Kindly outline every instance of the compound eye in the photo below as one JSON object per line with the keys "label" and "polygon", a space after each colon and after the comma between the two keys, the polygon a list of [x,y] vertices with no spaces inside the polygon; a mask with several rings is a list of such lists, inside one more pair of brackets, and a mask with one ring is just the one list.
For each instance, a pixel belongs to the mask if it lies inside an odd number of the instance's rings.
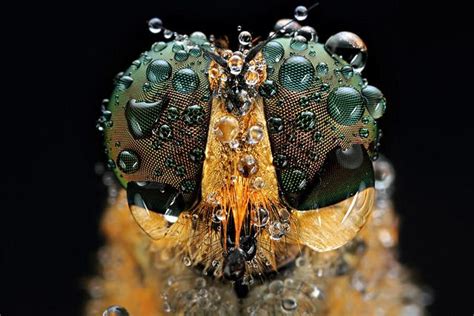
{"label": "compound eye", "polygon": [[161,183],[151,183],[129,182],[127,189],[127,197],[130,210],[136,222],[143,230],[147,235],[156,240],[165,237],[171,225],[178,221],[180,213],[186,208],[186,204],[181,192],[169,185]]}
{"label": "compound eye", "polygon": [[211,45],[202,38],[189,38],[185,43],[181,41],[161,42],[155,43],[150,51],[143,53],[119,78],[100,122],[104,126],[106,150],[109,156],[109,162],[123,187],[127,189],[130,210],[138,225],[153,239],[159,239],[165,236],[173,223],[177,221],[181,212],[189,209],[197,203],[200,197],[200,188],[210,115],[211,104],[209,80],[205,73],[209,67],[210,60],[203,55],[203,50]]}
{"label": "compound eye", "polygon": [[298,224],[298,236],[301,242],[318,251],[328,251],[342,246],[354,237],[366,222],[374,203],[374,175],[372,163],[364,149],[359,145],[355,145],[345,150],[338,148],[330,153],[311,188],[293,200],[291,205],[297,209],[293,212]]}

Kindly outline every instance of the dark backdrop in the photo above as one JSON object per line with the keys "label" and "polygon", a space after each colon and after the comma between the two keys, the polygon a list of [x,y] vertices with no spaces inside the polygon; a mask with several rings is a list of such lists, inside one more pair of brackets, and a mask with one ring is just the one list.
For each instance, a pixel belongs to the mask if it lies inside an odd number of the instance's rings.
{"label": "dark backdrop", "polygon": [[[147,31],[146,20],[158,15],[168,28],[186,34],[198,29],[207,33],[226,34],[235,39],[237,24],[257,35],[267,35],[277,19],[291,16],[295,5],[311,3],[278,0],[274,1],[132,1],[107,5],[98,1],[81,0],[52,5],[41,1],[34,4],[18,2],[3,11],[2,51],[10,55],[3,58],[1,115],[2,123],[2,233],[2,266],[0,315],[77,315],[85,296],[80,284],[85,277],[94,273],[94,253],[103,241],[98,233],[98,221],[104,205],[105,190],[94,170],[94,164],[104,159],[99,136],[94,127],[102,99],[111,92],[113,77],[158,39]],[[472,80],[472,55],[468,13],[451,2],[438,5],[432,2],[403,4],[395,0],[373,0],[349,1],[320,0],[321,4],[306,22],[316,28],[322,42],[338,31],[349,30],[359,34],[369,46],[368,66],[364,72],[370,83],[380,88],[388,99],[388,111],[380,123],[384,130],[382,152],[392,160],[397,172],[395,200],[401,219],[400,260],[416,272],[420,281],[434,289],[435,300],[430,309],[433,315],[470,315],[474,312],[472,282],[473,261],[470,257],[474,215],[471,200],[474,194],[471,150],[473,129]]]}

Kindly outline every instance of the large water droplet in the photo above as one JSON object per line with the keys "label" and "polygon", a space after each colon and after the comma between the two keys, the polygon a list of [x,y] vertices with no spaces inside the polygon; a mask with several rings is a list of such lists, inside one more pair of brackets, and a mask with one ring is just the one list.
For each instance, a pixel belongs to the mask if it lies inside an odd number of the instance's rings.
{"label": "large water droplet", "polygon": [[340,124],[348,126],[354,124],[361,119],[364,111],[364,101],[361,95],[358,91],[351,87],[340,87],[332,90],[328,97],[328,111],[330,115],[334,120]]}
{"label": "large water droplet", "polygon": [[135,172],[139,170],[140,164],[140,160],[138,154],[131,150],[124,150],[119,153],[117,160],[117,164],[121,170],[125,173],[130,174]]}
{"label": "large water droplet", "polygon": [[193,70],[188,68],[185,68],[180,70],[175,73],[172,80],[173,88],[177,91],[185,94],[189,94],[197,90],[199,86],[199,78],[197,74]]}
{"label": "large water droplet", "polygon": [[367,48],[365,44],[361,38],[357,35],[353,33],[349,32],[340,32],[330,37],[327,41],[325,45],[326,50],[331,53],[341,57],[352,66],[356,72],[360,73],[364,68],[366,64],[367,58]]}
{"label": "large water droplet", "polygon": [[368,85],[361,91],[367,102],[367,108],[372,117],[375,119],[382,117],[386,109],[386,101],[381,91],[377,88],[373,86]]}
{"label": "large water droplet", "polygon": [[299,6],[295,8],[294,12],[294,16],[297,21],[301,21],[305,20],[308,16],[308,9],[304,6]]}
{"label": "large water droplet", "polygon": [[314,76],[315,71],[310,61],[302,56],[293,56],[288,58],[281,67],[279,74],[279,78],[280,82],[283,86],[289,90],[298,92],[308,89],[313,82]]}
{"label": "large water droplet", "polygon": [[159,83],[164,81],[170,78],[172,70],[172,68],[170,64],[166,61],[164,60],[158,59],[156,60],[155,60],[148,66],[147,71],[147,77],[150,82],[155,83]]}
{"label": "large water droplet", "polygon": [[157,34],[161,32],[163,28],[163,24],[160,18],[155,17],[151,19],[148,22],[149,31],[154,34]]}
{"label": "large water droplet", "polygon": [[128,125],[129,130],[134,137],[135,138],[141,138],[149,136],[152,130],[153,125],[160,116],[161,110],[162,112],[163,102],[138,102],[134,99],[130,99],[127,103],[125,110],[125,115]]}
{"label": "large water droplet", "polygon": [[214,127],[213,131],[217,139],[221,142],[225,144],[229,143],[233,140],[235,140],[239,132],[239,124],[238,120],[231,116],[224,116],[217,121]]}
{"label": "large water droplet", "polygon": [[194,32],[190,35],[190,39],[194,44],[201,45],[206,42],[207,42],[207,38],[205,34],[201,32],[197,31],[195,32]]}
{"label": "large water droplet", "polygon": [[265,58],[265,61],[270,64],[273,64],[280,61],[284,54],[284,49],[282,45],[277,41],[276,40],[272,40],[265,45],[263,49],[263,54]]}

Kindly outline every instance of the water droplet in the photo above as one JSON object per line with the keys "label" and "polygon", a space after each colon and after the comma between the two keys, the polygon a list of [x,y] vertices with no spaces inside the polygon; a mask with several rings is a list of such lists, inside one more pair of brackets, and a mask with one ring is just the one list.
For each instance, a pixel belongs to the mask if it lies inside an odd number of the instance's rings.
{"label": "water droplet", "polygon": [[163,141],[167,141],[171,139],[172,137],[172,130],[170,126],[165,124],[163,124],[158,128],[153,130],[153,134],[159,136],[159,138]]}
{"label": "water droplet", "polygon": [[351,66],[345,66],[341,68],[341,73],[344,78],[348,80],[352,78],[354,75],[354,71]]}
{"label": "water droplet", "polygon": [[170,121],[174,121],[178,119],[179,117],[179,111],[176,107],[172,106],[170,108],[169,106],[167,113],[167,117]]}
{"label": "water droplet", "polygon": [[277,93],[278,91],[274,81],[270,80],[265,80],[265,81],[259,88],[259,94],[265,98],[270,98],[274,97]]}
{"label": "water droplet", "polygon": [[273,280],[269,285],[269,289],[270,293],[276,294],[280,294],[283,293],[284,289],[284,282],[281,280]]}
{"label": "water droplet", "polygon": [[328,111],[330,115],[334,120],[340,124],[344,125],[349,126],[354,124],[361,119],[364,111],[364,101],[361,95],[358,91],[351,87],[340,87],[332,90],[328,97]]}
{"label": "water droplet", "polygon": [[323,135],[320,131],[316,131],[313,135],[313,137],[314,141],[319,142],[321,142],[323,139]]}
{"label": "water droplet", "polygon": [[253,188],[259,190],[264,188],[265,186],[265,182],[262,177],[257,177],[253,180],[252,184]]}
{"label": "water droplet", "polygon": [[198,163],[204,161],[205,155],[203,150],[199,148],[194,148],[189,154],[189,159],[190,157],[191,161]]}
{"label": "water droplet", "polygon": [[152,45],[152,50],[155,52],[159,52],[163,50],[167,47],[168,44],[162,41],[155,43]]}
{"label": "water droplet", "polygon": [[336,54],[334,55],[340,56],[353,67],[355,72],[360,73],[364,69],[367,59],[367,48],[365,44],[361,38],[355,34],[350,32],[340,32],[330,37],[327,41],[325,45],[326,50],[331,54]]}
{"label": "water droplet", "polygon": [[205,34],[201,32],[197,31],[195,31],[190,35],[190,39],[193,43],[197,45],[201,45],[207,42],[207,38]]}
{"label": "water droplet", "polygon": [[197,104],[195,105],[191,105],[186,108],[183,114],[183,119],[186,124],[192,126],[197,126],[203,124],[205,119],[205,114],[204,110],[202,106]]}
{"label": "water droplet", "polygon": [[197,90],[199,86],[199,78],[197,74],[193,70],[188,68],[185,68],[180,70],[175,73],[172,80],[173,88],[180,93],[189,94]]}
{"label": "water droplet", "polygon": [[189,49],[189,54],[193,57],[197,57],[201,56],[201,52],[202,53],[200,48],[198,47],[193,47]]}
{"label": "water droplet", "polygon": [[272,40],[265,45],[263,49],[263,53],[265,60],[268,64],[272,64],[276,63],[280,61],[284,54],[284,49],[282,45],[277,41],[276,40]]}
{"label": "water droplet", "polygon": [[182,260],[184,264],[184,265],[188,267],[192,265],[192,260],[188,257],[190,256],[183,256]]}
{"label": "water droplet", "polygon": [[288,226],[278,221],[275,221],[271,223],[268,229],[269,229],[270,238],[274,240],[279,240],[286,234]]}
{"label": "water droplet", "polygon": [[286,156],[281,154],[279,154],[274,157],[274,163],[277,168],[285,168],[287,166],[288,162],[288,160]]}
{"label": "water droplet", "polygon": [[290,47],[294,50],[297,51],[302,51],[306,50],[308,46],[307,41],[305,37],[300,35],[296,35],[291,41]]}
{"label": "water droplet", "polygon": [[281,68],[279,72],[279,79],[281,84],[287,89],[293,91],[299,92],[308,89],[313,82],[315,69],[309,60],[301,56],[292,56],[285,61]]}
{"label": "water droplet", "polygon": [[227,144],[232,140],[236,139],[239,132],[239,122],[234,117],[230,116],[224,116],[217,121],[214,127],[214,133],[217,139],[222,143]]}
{"label": "water droplet", "polygon": [[259,79],[259,75],[257,71],[253,70],[249,70],[245,73],[245,77],[246,83],[247,85],[252,87],[256,85],[258,83]]}
{"label": "water droplet", "polygon": [[235,150],[239,148],[240,146],[240,142],[236,139],[234,139],[229,142],[229,146],[230,148]]}
{"label": "water droplet", "polygon": [[175,57],[175,60],[180,62],[185,61],[188,59],[189,55],[185,50],[178,50],[175,54],[174,59]]}
{"label": "water droplet", "polygon": [[369,135],[369,130],[366,128],[361,128],[360,127],[359,132],[360,137],[365,138],[367,138]]}
{"label": "water droplet", "polygon": [[246,31],[241,31],[238,37],[239,43],[243,46],[248,46],[252,41],[252,36],[250,32]]}
{"label": "water droplet", "polygon": [[288,298],[284,298],[282,301],[282,306],[284,310],[291,311],[295,310],[297,307],[297,302],[295,298],[290,297]]}
{"label": "water droplet", "polygon": [[155,17],[151,19],[148,22],[149,31],[154,34],[157,34],[161,32],[163,28],[163,24],[160,18]]}
{"label": "water droplet", "polygon": [[123,307],[116,305],[108,307],[103,313],[102,316],[129,316],[129,314],[127,310]]}
{"label": "water droplet", "polygon": [[176,166],[175,170],[175,174],[180,177],[184,177],[186,174],[186,170],[184,166],[180,165],[178,166]]}
{"label": "water droplet", "polygon": [[165,29],[164,31],[164,35],[165,39],[170,39],[172,38],[174,34],[171,30]]}
{"label": "water droplet", "polygon": [[139,170],[140,164],[139,156],[134,151],[130,150],[124,150],[119,153],[117,160],[117,164],[121,170],[125,173],[130,174],[135,172]]}
{"label": "water droplet", "polygon": [[170,78],[172,70],[172,68],[170,64],[166,61],[165,60],[157,59],[158,60],[154,60],[151,64],[150,63],[147,69],[147,77],[150,82],[155,83],[159,83],[164,81]]}
{"label": "water droplet", "polygon": [[242,70],[244,62],[241,56],[237,54],[234,53],[229,59],[228,62],[228,66],[230,70],[231,74],[235,75],[239,75]]}
{"label": "water droplet", "polygon": [[283,125],[283,121],[281,118],[277,117],[272,117],[267,120],[269,131],[272,133],[278,133],[282,131],[283,131],[284,126]]}
{"label": "water droplet", "polygon": [[382,117],[386,109],[386,101],[381,91],[377,88],[373,86],[368,85],[361,91],[367,102],[367,108],[372,117],[375,119]]}
{"label": "water droplet", "polygon": [[327,64],[323,62],[320,62],[316,67],[316,71],[319,76],[326,76],[328,74],[329,70],[329,68]]}
{"label": "water droplet", "polygon": [[253,156],[248,154],[242,157],[239,161],[237,167],[238,171],[245,177],[248,177],[254,174],[258,171],[258,166],[257,162]]}
{"label": "water droplet", "polygon": [[316,115],[311,111],[305,111],[301,112],[297,119],[296,123],[296,127],[301,130],[304,131],[308,131],[313,130],[316,126]]}
{"label": "water droplet", "polygon": [[314,41],[312,42],[316,42],[318,41],[318,37],[316,31],[313,27],[307,26],[303,26],[302,28],[297,31],[297,34],[306,38],[307,42]]}
{"label": "water droplet", "polygon": [[251,145],[255,145],[260,142],[263,138],[264,134],[263,129],[259,126],[253,126],[249,128],[247,132],[246,142]]}
{"label": "water droplet", "polygon": [[304,6],[299,6],[295,8],[294,13],[294,17],[297,21],[301,21],[305,20],[308,16],[308,11],[306,7]]}
{"label": "water droplet", "polygon": [[306,259],[302,256],[301,256],[297,258],[295,262],[295,265],[298,267],[302,267],[306,265]]}
{"label": "water droplet", "polygon": [[212,220],[213,222],[218,224],[225,220],[226,216],[225,210],[220,207],[217,207],[213,212],[213,216]]}

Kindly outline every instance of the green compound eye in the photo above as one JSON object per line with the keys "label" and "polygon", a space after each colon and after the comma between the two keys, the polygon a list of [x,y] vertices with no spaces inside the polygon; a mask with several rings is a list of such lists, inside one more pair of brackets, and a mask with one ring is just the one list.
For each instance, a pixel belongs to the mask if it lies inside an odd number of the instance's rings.
{"label": "green compound eye", "polygon": [[[202,55],[200,45],[208,42],[200,38],[200,44],[191,41],[183,42],[156,42],[149,51],[142,54],[117,81],[115,89],[104,113],[102,123],[104,130],[109,161],[122,185],[127,189],[130,209],[137,223],[153,238],[158,238],[163,235],[181,212],[195,204],[199,198],[200,184],[210,116],[210,88],[206,72],[209,67],[209,61]],[[149,227],[153,222],[155,226]]]}
{"label": "green compound eye", "polygon": [[[307,41],[304,46],[297,43],[301,38],[282,38],[274,39],[265,45],[263,52],[268,64],[272,65],[273,71],[266,80],[272,83],[271,94],[267,83],[262,84],[260,93],[264,99],[269,135],[282,198],[291,207],[297,210],[308,211],[337,204],[374,185],[371,159],[375,158],[379,132],[375,120],[381,116],[385,110],[385,99],[379,89],[367,85],[360,75],[366,55],[365,51],[361,52],[357,47],[365,48],[359,37],[356,48],[348,46],[355,35],[342,33],[337,37],[331,37],[328,47],[313,41]],[[330,54],[331,50],[352,59],[347,61],[336,55]],[[359,68],[354,68],[349,62],[353,62]],[[351,48],[348,55],[346,48]]]}

